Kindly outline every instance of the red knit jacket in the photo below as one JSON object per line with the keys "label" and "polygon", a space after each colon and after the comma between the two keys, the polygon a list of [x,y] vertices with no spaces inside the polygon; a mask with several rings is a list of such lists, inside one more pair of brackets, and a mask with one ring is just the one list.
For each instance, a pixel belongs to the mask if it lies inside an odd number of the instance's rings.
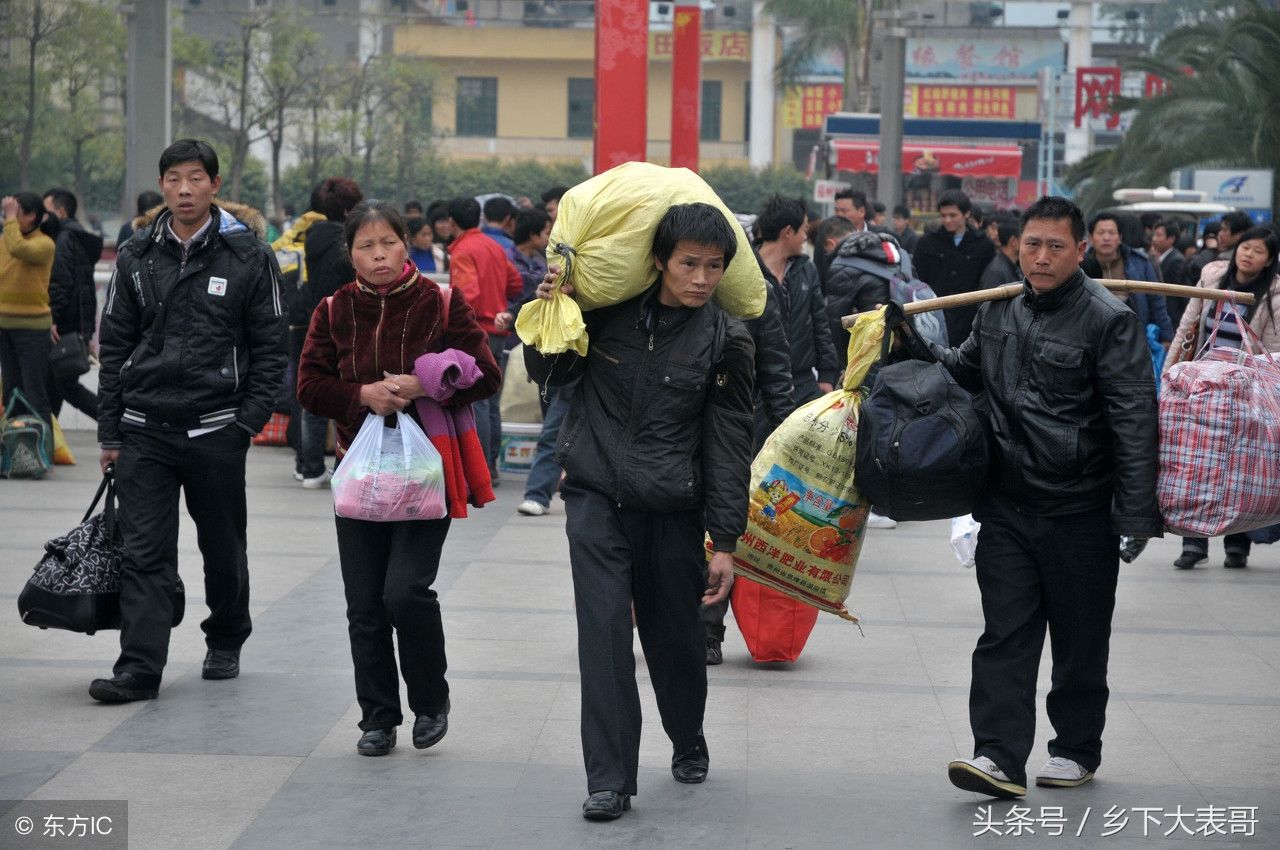
{"label": "red knit jacket", "polygon": [[461,291],[475,310],[477,321],[484,330],[491,335],[506,336],[509,331],[494,328],[494,319],[498,314],[507,310],[509,301],[523,293],[523,282],[521,276],[497,242],[477,229],[470,229],[457,236],[449,246],[450,264],[450,280],[456,291]]}
{"label": "red knit jacket", "polygon": [[[424,353],[456,349],[474,356],[483,376],[475,385],[454,395],[445,405],[453,408],[490,397],[498,391],[502,378],[486,338],[465,295],[454,287],[447,324],[441,321],[442,296],[437,286],[423,277],[409,264],[403,277],[383,296],[356,280],[343,286],[329,299],[321,301],[313,314],[299,363],[297,396],[301,404],[313,413],[336,420],[339,455],[346,451],[369,411],[359,400],[361,385],[383,379],[383,371],[395,374],[413,374],[415,360]],[[411,404],[404,411],[417,420],[416,407]]]}

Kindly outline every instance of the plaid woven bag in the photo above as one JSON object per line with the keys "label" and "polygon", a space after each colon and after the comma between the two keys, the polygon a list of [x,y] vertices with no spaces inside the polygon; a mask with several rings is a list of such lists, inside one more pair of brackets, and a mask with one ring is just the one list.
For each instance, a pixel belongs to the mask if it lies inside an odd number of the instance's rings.
{"label": "plaid woven bag", "polygon": [[[1215,347],[1191,361],[1174,365],[1164,377],[1159,403],[1160,443],[1158,502],[1168,530],[1184,536],[1207,537],[1248,531],[1280,523],[1280,385],[1280,364],[1262,346],[1251,326],[1237,319],[1249,351]],[[1213,346],[1219,321],[1205,348]]]}

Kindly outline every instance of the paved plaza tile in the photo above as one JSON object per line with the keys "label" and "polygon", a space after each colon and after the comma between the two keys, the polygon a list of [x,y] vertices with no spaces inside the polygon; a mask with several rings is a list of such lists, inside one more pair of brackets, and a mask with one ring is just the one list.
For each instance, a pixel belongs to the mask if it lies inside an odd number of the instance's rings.
{"label": "paved plaza tile", "polygon": [[[971,754],[967,712],[970,653],[982,627],[977,583],[950,553],[945,522],[870,531],[849,601],[863,627],[821,616],[802,657],[794,664],[754,664],[731,624],[722,667],[711,668],[706,724],[712,772],[701,787],[675,784],[643,657],[636,651],[644,715],[639,794],[627,816],[615,823],[584,822],[574,611],[561,502],[544,518],[520,517],[521,477],[505,475],[498,501],[451,527],[439,576],[453,704],[448,737],[429,752],[411,748],[407,726],[394,753],[376,760],[355,755],[358,721],[329,493],[299,489],[288,450],[253,448],[249,460],[250,562],[254,632],[243,651],[241,677],[220,683],[201,680],[203,595],[194,528],[184,516],[180,542],[181,570],[187,586],[187,619],[175,632],[159,700],[123,706],[96,705],[87,695],[88,680],[108,673],[118,648],[115,632],[90,636],[32,629],[19,622],[13,604],[45,541],[77,523],[96,482],[96,452],[90,431],[70,431],[71,445],[82,462],[38,482],[0,481],[0,596],[11,612],[0,620],[0,811],[10,812],[17,801],[128,800],[131,848],[850,848],[941,848],[1002,845],[1097,847],[1280,847],[1280,547],[1258,547],[1246,571],[1224,571],[1217,541],[1208,564],[1189,572],[1172,570],[1177,538],[1155,541],[1136,564],[1122,566],[1110,661],[1112,694],[1102,767],[1094,784],[1073,790],[1032,789],[1024,802],[992,801],[953,788],[945,776],[946,761]],[[1046,646],[1033,773],[1052,734],[1042,708],[1050,676]],[[8,821],[0,816],[0,848],[20,847]]]}

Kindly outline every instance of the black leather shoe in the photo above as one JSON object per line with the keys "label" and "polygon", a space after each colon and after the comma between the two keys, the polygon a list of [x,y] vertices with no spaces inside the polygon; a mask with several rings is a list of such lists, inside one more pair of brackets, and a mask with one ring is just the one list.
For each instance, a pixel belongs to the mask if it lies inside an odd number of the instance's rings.
{"label": "black leather shoe", "polygon": [[239,672],[239,649],[230,650],[208,649],[202,668],[202,677],[207,680],[214,680],[229,679],[237,677]]}
{"label": "black leather shoe", "polygon": [[709,768],[709,754],[704,737],[700,736],[695,747],[683,753],[678,753],[673,756],[671,768],[673,777],[681,783],[692,784],[702,783],[706,779]]}
{"label": "black leather shoe", "polygon": [[600,791],[591,793],[583,805],[583,817],[588,820],[594,820],[598,821],[619,819],[623,812],[631,808],[630,795],[615,791]]}
{"label": "black leather shoe", "polygon": [[417,716],[413,728],[413,746],[418,749],[426,749],[438,743],[445,735],[448,729],[448,715],[451,706],[448,697],[443,707],[436,715],[421,714]]}
{"label": "black leather shoe", "polygon": [[389,729],[379,729],[366,731],[358,741],[356,749],[359,754],[365,756],[386,756],[396,744],[396,728]]}
{"label": "black leather shoe", "polygon": [[706,664],[709,666],[719,665],[723,663],[722,645],[722,641],[709,635],[706,639]]}
{"label": "black leather shoe", "polygon": [[1179,569],[1192,569],[1198,564],[1207,560],[1207,554],[1203,554],[1198,552],[1184,550],[1180,556],[1174,562],[1174,566]]}
{"label": "black leather shoe", "polygon": [[89,693],[92,698],[102,703],[123,703],[142,700],[155,699],[158,694],[158,687],[146,687],[132,674],[116,674],[110,679],[94,679],[89,686]]}
{"label": "black leather shoe", "polygon": [[1238,553],[1227,553],[1224,562],[1224,568],[1239,569],[1247,567],[1247,555]]}

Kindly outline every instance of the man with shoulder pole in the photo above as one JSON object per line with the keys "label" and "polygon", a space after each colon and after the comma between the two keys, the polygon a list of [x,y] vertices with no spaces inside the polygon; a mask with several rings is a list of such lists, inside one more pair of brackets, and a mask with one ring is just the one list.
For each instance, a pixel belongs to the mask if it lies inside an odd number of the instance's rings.
{"label": "man with shoulder pole", "polygon": [[1023,290],[1018,296],[981,305],[972,332],[956,349],[927,344],[909,330],[899,304],[890,305],[889,322],[912,357],[941,362],[966,389],[986,394],[993,455],[990,477],[973,515],[981,522],[975,564],[986,626],[972,657],[970,720],[975,741],[973,757],[951,761],[947,773],[956,787],[996,797],[1020,797],[1026,794],[1026,766],[1035,738],[1037,672],[1047,628],[1052,651],[1052,685],[1045,704],[1056,735],[1048,743],[1049,759],[1035,776],[1037,786],[1074,787],[1090,781],[1100,764],[1108,694],[1107,671],[1110,633],[1120,559],[1131,562],[1164,527],[1156,503],[1158,436],[1154,381],[1144,333],[1135,314],[1079,269],[1086,247],[1084,220],[1078,207],[1063,197],[1042,197],[1022,215],[1019,251]]}
{"label": "man with shoulder pole", "polygon": [[[738,238],[724,214],[708,204],[674,205],[659,222],[653,244],[654,284],[637,298],[586,313],[589,352],[544,356],[526,346],[528,373],[540,384],[560,385],[581,378],[559,436],[558,458],[567,475],[563,488],[575,597],[582,699],[582,744],[589,789],[582,816],[592,821],[620,818],[637,792],[641,713],[632,645],[632,606],[664,729],[673,744],[672,775],[680,783],[703,783],[709,770],[709,753],[702,729],[707,693],[706,652],[700,605],[722,602],[733,583],[732,553],[746,525],[753,419],[754,346],[743,325],[710,300],[729,262],[753,262],[752,256],[734,258]],[[538,298],[551,299],[558,270],[552,269],[538,290]],[[709,535],[714,552],[708,567],[703,545]]]}
{"label": "man with shoulder pole", "polygon": [[250,633],[245,464],[251,437],[263,428],[272,413],[288,358],[279,343],[287,327],[274,252],[243,221],[262,217],[248,208],[213,203],[221,183],[216,152],[207,142],[188,138],[172,143],[160,156],[159,183],[166,207],[121,248],[102,317],[99,437],[102,470],[115,467],[125,556],[122,567],[120,652],[112,677],[93,680],[88,693],[99,702],[117,703],[156,698],[167,656],[178,572],[179,490],[195,523],[204,564],[204,593],[211,612],[201,625],[208,649],[201,673],[206,680],[237,677],[240,649]]}

